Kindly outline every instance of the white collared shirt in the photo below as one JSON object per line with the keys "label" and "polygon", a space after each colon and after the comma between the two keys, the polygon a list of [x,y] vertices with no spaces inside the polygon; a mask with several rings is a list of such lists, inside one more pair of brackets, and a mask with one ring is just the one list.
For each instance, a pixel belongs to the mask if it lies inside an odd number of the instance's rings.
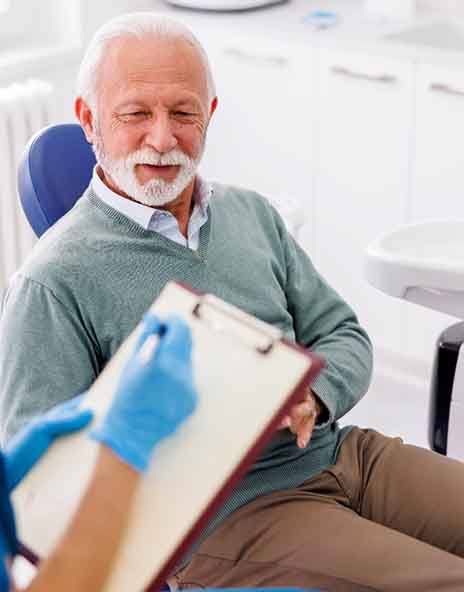
{"label": "white collared shirt", "polygon": [[104,202],[141,226],[146,230],[157,232],[166,238],[194,250],[198,250],[200,230],[208,218],[207,207],[212,194],[212,186],[203,180],[197,174],[193,195],[194,207],[189,220],[187,238],[180,232],[177,220],[170,212],[150,207],[123,197],[113,191],[103,182],[98,173],[96,164],[94,168],[91,182],[93,191]]}

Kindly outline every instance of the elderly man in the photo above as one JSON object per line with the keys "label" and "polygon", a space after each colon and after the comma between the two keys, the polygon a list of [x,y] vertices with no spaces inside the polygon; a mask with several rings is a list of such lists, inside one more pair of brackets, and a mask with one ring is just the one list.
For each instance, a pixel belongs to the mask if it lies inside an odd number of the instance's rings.
{"label": "elderly man", "polygon": [[366,392],[371,374],[371,346],[350,307],[329,287],[287,232],[281,218],[262,197],[244,189],[208,183],[196,174],[210,120],[218,105],[208,61],[201,47],[188,30],[177,24],[148,13],[122,16],[97,31],[80,68],[76,113],[89,141],[93,144],[98,162],[90,185],[73,210],[49,231],[9,287],[0,327],[0,397],[4,435],[11,435],[19,426],[69,395],[87,389],[169,279],[180,280],[201,291],[213,293],[283,330],[286,336],[324,356],[328,365],[304,400],[294,407],[266,450],[210,524],[171,580],[180,587],[289,585],[306,587],[319,586],[332,591],[372,590],[451,591],[464,589],[464,470],[461,464],[370,431],[352,427],[340,428],[337,422]]}

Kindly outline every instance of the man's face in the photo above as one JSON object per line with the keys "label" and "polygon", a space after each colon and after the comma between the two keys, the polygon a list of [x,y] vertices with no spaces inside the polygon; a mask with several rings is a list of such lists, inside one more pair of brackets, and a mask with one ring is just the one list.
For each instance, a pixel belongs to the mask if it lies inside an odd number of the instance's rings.
{"label": "man's face", "polygon": [[206,73],[197,50],[183,40],[161,40],[153,36],[146,36],[140,40],[133,38],[118,39],[111,44],[101,66],[99,73],[97,115],[98,121],[93,120],[93,142],[99,163],[103,169],[107,183],[116,191],[151,206],[161,206],[177,198],[192,180],[202,155],[206,130],[212,110],[208,104]]}

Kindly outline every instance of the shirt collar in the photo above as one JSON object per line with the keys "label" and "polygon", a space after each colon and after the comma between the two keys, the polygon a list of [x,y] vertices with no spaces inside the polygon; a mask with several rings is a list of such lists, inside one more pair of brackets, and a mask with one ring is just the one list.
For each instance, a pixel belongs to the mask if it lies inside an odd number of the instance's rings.
{"label": "shirt collar", "polygon": [[[91,182],[92,188],[96,195],[109,206],[115,209],[147,230],[153,217],[158,217],[162,214],[166,214],[167,212],[131,200],[123,197],[112,190],[103,182],[97,170],[98,164],[94,168]],[[202,213],[205,214],[213,192],[212,185],[196,175],[193,197],[195,205],[199,207]]]}
{"label": "shirt collar", "polygon": [[196,175],[193,197],[196,206],[198,205],[203,215],[206,215],[207,209],[211,198],[213,193],[213,189],[212,184],[208,182],[198,175]]}

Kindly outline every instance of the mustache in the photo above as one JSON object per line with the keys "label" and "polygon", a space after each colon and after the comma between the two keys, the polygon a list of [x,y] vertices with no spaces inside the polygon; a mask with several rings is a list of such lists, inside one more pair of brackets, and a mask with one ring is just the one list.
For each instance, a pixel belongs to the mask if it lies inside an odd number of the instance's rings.
{"label": "mustache", "polygon": [[166,153],[159,153],[152,149],[145,148],[136,151],[127,156],[125,160],[128,166],[142,165],[143,164],[159,166],[189,166],[193,163],[192,159],[179,149],[174,149]]}

